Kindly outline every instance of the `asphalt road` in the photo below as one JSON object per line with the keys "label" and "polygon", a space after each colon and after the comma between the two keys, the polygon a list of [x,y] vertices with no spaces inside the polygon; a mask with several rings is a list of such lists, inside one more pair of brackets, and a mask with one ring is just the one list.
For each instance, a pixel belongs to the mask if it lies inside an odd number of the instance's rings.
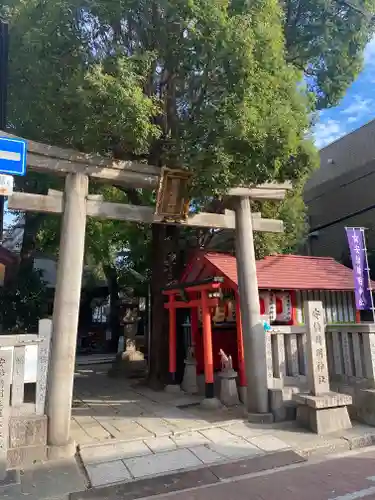
{"label": "asphalt road", "polygon": [[156,500],[233,500],[237,499],[260,500],[354,500],[358,499],[375,500],[375,450],[372,448],[358,453],[353,452],[341,457],[325,460],[319,463],[308,463],[291,467],[286,469],[263,473],[254,477],[234,478],[226,482],[166,495],[152,497]]}

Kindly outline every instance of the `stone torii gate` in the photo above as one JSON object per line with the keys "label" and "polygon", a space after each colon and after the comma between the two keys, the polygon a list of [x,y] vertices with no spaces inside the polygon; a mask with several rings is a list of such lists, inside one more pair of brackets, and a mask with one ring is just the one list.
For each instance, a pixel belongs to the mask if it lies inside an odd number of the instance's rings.
{"label": "stone torii gate", "polygon": [[[283,221],[260,218],[260,214],[251,214],[250,200],[282,200],[290,184],[267,184],[259,186],[234,188],[227,193],[232,199],[234,212],[227,210],[224,214],[202,213],[191,215],[182,221],[168,221],[156,214],[152,207],[105,202],[97,195],[89,195],[89,178],[130,188],[157,189],[162,171],[157,167],[131,161],[121,161],[28,141],[27,166],[33,171],[66,176],[64,193],[51,190],[45,195],[16,192],[8,199],[8,208],[14,210],[53,213],[59,213],[63,215],[53,313],[53,330],[47,394],[48,438],[51,459],[76,453],[74,445],[70,440],[70,426],[78,323],[83,263],[86,222],[87,216],[144,223],[166,223],[200,227],[236,229],[236,239],[241,316],[244,339],[244,350],[247,380],[247,408],[250,413],[267,414],[268,409],[267,362],[265,338],[260,318],[259,299],[253,239],[253,230],[267,232],[283,232]],[[1,136],[15,137],[9,134],[0,131]]]}

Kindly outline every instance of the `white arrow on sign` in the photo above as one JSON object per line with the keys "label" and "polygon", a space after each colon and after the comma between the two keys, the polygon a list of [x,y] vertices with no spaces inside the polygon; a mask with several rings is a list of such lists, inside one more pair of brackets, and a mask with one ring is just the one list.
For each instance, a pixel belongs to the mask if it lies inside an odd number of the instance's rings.
{"label": "white arrow on sign", "polygon": [[[329,499],[330,500],[354,500],[364,498],[370,495],[371,495],[375,494],[375,486],[372,486],[372,487],[343,495],[341,496]],[[371,476],[371,477],[366,478],[367,480],[375,482],[375,476]]]}

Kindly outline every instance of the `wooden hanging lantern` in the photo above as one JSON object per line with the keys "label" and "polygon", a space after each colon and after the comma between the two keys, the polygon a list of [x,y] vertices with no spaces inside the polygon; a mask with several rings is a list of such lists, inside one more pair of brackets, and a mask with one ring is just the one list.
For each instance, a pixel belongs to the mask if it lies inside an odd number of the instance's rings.
{"label": "wooden hanging lantern", "polygon": [[165,220],[186,220],[188,216],[189,206],[188,191],[187,189],[188,183],[191,177],[191,173],[184,170],[170,169],[165,167],[162,168],[158,191],[157,193],[156,208],[155,214],[161,217]]}

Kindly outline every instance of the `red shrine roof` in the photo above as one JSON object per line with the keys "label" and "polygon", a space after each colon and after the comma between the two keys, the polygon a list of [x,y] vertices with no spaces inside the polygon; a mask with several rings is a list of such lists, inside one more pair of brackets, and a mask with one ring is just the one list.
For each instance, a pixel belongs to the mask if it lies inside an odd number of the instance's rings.
{"label": "red shrine roof", "polygon": [[[310,290],[354,290],[353,271],[329,257],[313,257],[293,255],[273,255],[256,262],[259,289]],[[201,275],[204,268],[209,267],[212,271],[217,270],[222,275],[230,280],[237,287],[237,271],[236,258],[230,254],[206,252],[196,257],[196,263],[199,267],[198,275]],[[190,268],[185,274],[183,282],[188,280],[195,265],[192,261]],[[375,289],[375,284],[372,280],[372,288]]]}

